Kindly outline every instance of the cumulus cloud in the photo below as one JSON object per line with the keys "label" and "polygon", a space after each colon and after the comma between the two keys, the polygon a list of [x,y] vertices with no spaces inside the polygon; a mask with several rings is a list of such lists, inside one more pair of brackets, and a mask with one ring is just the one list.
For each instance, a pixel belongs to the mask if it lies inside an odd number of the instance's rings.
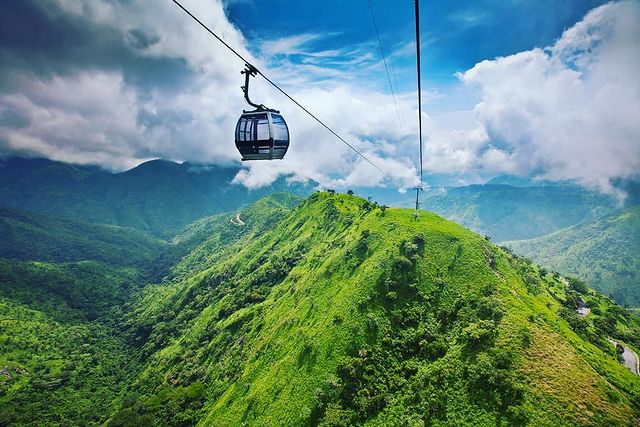
{"label": "cumulus cloud", "polygon": [[[0,130],[0,150],[5,152],[30,153],[78,163],[96,163],[115,169],[123,169],[150,158],[158,157],[208,163],[227,163],[237,161],[238,156],[233,143],[233,131],[238,115],[246,106],[239,89],[243,64],[171,3],[154,1],[118,2],[103,0],[46,0],[47,11],[36,3],[27,2],[27,13],[39,15],[43,28],[55,28],[58,24],[73,25],[84,61],[66,57],[65,66],[51,68],[45,73],[36,73],[30,65],[17,61],[13,68],[25,67],[29,72],[13,89],[0,94],[0,111],[21,126],[3,126]],[[294,95],[361,151],[384,167],[397,183],[409,185],[414,182],[415,170],[405,154],[395,146],[397,141],[410,137],[398,131],[390,97],[374,92],[359,91],[337,81],[321,86],[310,84],[319,79],[345,74],[336,67],[322,67],[309,63],[295,68],[281,61],[270,65],[269,49],[280,51],[287,46],[286,53],[338,61],[347,51],[315,51],[306,45],[315,39],[331,35],[304,35],[264,42],[261,57],[252,55],[241,32],[228,21],[221,1],[185,0],[185,5],[253,63],[290,89]],[[260,79],[254,79],[251,84],[252,98],[281,110],[289,122],[293,142],[286,160],[278,162],[249,163],[235,181],[253,188],[268,184],[282,174],[327,184],[384,184],[385,178],[310,118]],[[72,50],[73,40],[55,40],[61,52]],[[112,62],[107,66],[98,60],[101,54],[109,55]],[[43,50],[44,62],[56,60]],[[101,52],[103,39],[108,41],[109,48]]]}
{"label": "cumulus cloud", "polygon": [[475,119],[486,134],[483,141],[469,139],[465,153],[471,153],[477,167],[491,171],[535,175],[549,179],[573,179],[604,190],[610,189],[612,178],[633,176],[640,170],[640,51],[640,3],[630,0],[603,5],[589,12],[584,19],[569,29],[551,47],[521,52],[510,56],[482,62],[460,75],[462,82],[482,88],[482,101],[475,107]]}
{"label": "cumulus cloud", "polygon": [[[246,107],[240,91],[242,63],[170,2],[94,0],[10,0],[0,25],[19,25],[28,18],[38,24],[12,32],[35,31],[22,38],[0,40],[0,152],[35,154],[77,163],[95,163],[121,170],[153,157],[204,163],[238,162],[232,134],[239,113]],[[425,172],[472,181],[502,173],[539,176],[552,179],[574,179],[606,189],[611,178],[630,175],[639,170],[640,65],[639,2],[625,1],[598,7],[566,32],[551,46],[482,62],[459,75],[464,90],[482,99],[474,110],[424,115],[426,141],[424,158]],[[415,185],[417,140],[415,93],[398,94],[399,116],[409,118],[400,127],[391,96],[372,88],[349,72],[357,64],[358,73],[384,73],[375,43],[334,50],[314,49],[316,41],[333,35],[309,33],[259,41],[253,55],[244,36],[227,18],[221,0],[184,0],[185,5],[253,63],[280,84],[391,177],[386,178],[260,78],[251,82],[252,99],[281,110],[290,125],[292,144],[284,161],[246,163],[234,182],[253,188],[268,184],[281,175],[315,180],[326,186],[386,185],[404,187]],[[426,101],[437,101],[443,94],[429,91]],[[391,57],[410,54],[410,49],[398,49]]]}
{"label": "cumulus cloud", "polygon": [[23,119],[22,125],[6,127],[0,130],[0,146],[10,151],[39,153],[53,159],[83,163],[100,162],[113,167],[131,167],[137,163],[137,158],[132,151],[131,141],[138,137],[136,118],[137,109],[135,95],[124,86],[120,75],[113,73],[88,73],[68,78],[56,77],[48,81],[34,80],[23,86],[22,92],[0,97],[0,108],[19,114]]}
{"label": "cumulus cloud", "polygon": [[[40,24],[26,29],[25,39],[50,39],[51,49],[43,49],[39,42],[32,46],[23,41],[26,58],[42,56],[48,67],[41,67],[25,58],[3,65],[14,69],[2,70],[3,76],[14,74],[13,85],[0,94],[0,108],[22,119],[22,125],[0,127],[0,148],[3,152],[28,153],[79,163],[95,163],[116,169],[126,168],[151,158],[227,163],[235,159],[233,144],[227,144],[235,123],[235,112],[242,109],[242,99],[238,89],[240,78],[238,66],[229,60],[228,52],[215,43],[171,3],[146,1],[126,2],[75,0],[45,0],[43,5],[27,1],[14,7],[16,16],[35,16]],[[245,54],[243,36],[226,19],[221,4],[204,1],[186,2],[208,23]],[[11,52],[14,42],[0,43],[2,53]],[[63,52],[57,59],[47,50]],[[75,37],[66,37],[69,31]]]}

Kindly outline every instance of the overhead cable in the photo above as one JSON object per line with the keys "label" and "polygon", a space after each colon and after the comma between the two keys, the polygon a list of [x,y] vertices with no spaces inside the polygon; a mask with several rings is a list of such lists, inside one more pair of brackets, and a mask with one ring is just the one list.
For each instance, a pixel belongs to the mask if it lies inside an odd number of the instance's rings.
{"label": "overhead cable", "polygon": [[256,70],[258,74],[300,108],[310,116],[338,139],[346,145],[357,154],[386,177],[391,178],[388,174],[342,137],[306,108],[270,79],[227,43],[206,25],[187,9],[177,0],[171,0],[196,22],[207,31],[246,64],[250,65]]}
{"label": "overhead cable", "polygon": [[419,0],[415,0],[415,12],[416,46],[417,83],[418,114],[419,134],[419,153],[420,177],[419,184],[416,188],[416,216],[418,215],[419,203],[419,194],[422,189],[423,177],[423,148],[422,125],[422,106],[421,83],[421,70],[420,27],[420,23]]}
{"label": "overhead cable", "polygon": [[[397,80],[396,83],[396,87],[395,92],[392,82],[388,67],[386,58],[382,44],[381,39],[378,28],[376,19],[371,0],[368,0],[369,7],[375,31],[378,41],[379,48],[383,61],[387,78],[394,103],[396,113],[400,130],[404,133],[401,117],[399,112],[397,103],[396,99],[397,85]],[[393,71],[394,77],[395,82],[395,71]],[[392,68],[394,66],[391,64]]]}

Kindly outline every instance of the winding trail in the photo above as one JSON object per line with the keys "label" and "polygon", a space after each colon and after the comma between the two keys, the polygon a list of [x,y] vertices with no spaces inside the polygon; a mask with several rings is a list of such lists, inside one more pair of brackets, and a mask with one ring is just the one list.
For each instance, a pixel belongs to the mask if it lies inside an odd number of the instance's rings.
{"label": "winding trail", "polygon": [[624,351],[622,355],[624,359],[624,365],[635,374],[639,375],[638,365],[639,361],[637,354],[627,346],[624,346]]}
{"label": "winding trail", "polygon": [[240,213],[237,213],[231,220],[230,222],[235,225],[242,226],[246,225],[245,224],[245,222],[241,220],[240,215]]}

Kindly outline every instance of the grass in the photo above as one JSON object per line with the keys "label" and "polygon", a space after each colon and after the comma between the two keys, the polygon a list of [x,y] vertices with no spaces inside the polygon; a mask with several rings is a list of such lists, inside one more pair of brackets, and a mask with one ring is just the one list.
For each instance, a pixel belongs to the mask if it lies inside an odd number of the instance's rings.
{"label": "grass", "polygon": [[[638,388],[638,380],[612,357],[576,334],[557,314],[563,303],[551,294],[553,287],[564,287],[557,279],[547,283],[534,267],[523,268],[519,260],[462,227],[426,212],[415,220],[409,210],[387,209],[384,215],[364,199],[319,192],[270,229],[247,240],[240,238],[220,252],[220,262],[189,278],[171,285],[174,295],[164,298],[164,309],[177,313],[175,334],[168,344],[155,352],[138,384],[162,384],[169,376],[178,384],[187,384],[195,378],[207,385],[208,398],[200,413],[203,425],[268,425],[331,424],[339,413],[372,425],[426,419],[435,424],[452,422],[486,424],[520,422],[525,418],[536,423],[562,423],[627,425],[637,419],[637,405],[631,401]],[[401,352],[386,355],[385,338],[409,343],[398,323],[414,309],[435,320],[438,335],[446,344],[445,355],[434,360]],[[460,340],[469,327],[477,327],[480,313],[473,300],[483,297],[497,302],[505,313],[494,342],[473,349]],[[348,396],[348,381],[357,381],[357,387],[376,395],[380,386],[366,371],[384,369],[384,363],[398,363],[398,371],[386,379],[390,400],[371,411],[360,395]],[[431,403],[436,414],[426,417],[425,406],[433,396],[426,395],[417,404],[406,394],[430,371],[445,376],[445,395],[433,392],[444,400]],[[492,400],[485,402],[469,384],[474,370],[484,369],[485,358],[497,373],[498,383],[487,385]],[[403,244],[421,235],[423,250],[408,274],[398,274],[394,262],[401,256]],[[354,378],[340,377],[346,360],[364,370]],[[516,332],[524,328],[531,332],[532,344],[524,349]],[[531,274],[542,291],[533,294],[527,287],[523,274]],[[511,368],[500,368],[501,352],[508,352],[514,361]],[[381,283],[396,275],[395,291],[381,291]],[[381,360],[359,361],[359,351],[371,352]],[[515,386],[515,405],[501,403]],[[449,313],[451,325],[437,319]],[[408,322],[411,331],[425,325]],[[253,226],[249,215],[242,214],[248,226]],[[402,372],[413,363],[408,379]],[[577,390],[589,390],[577,399]],[[467,320],[452,320],[459,315]],[[568,404],[559,410],[558,403]]]}
{"label": "grass", "polygon": [[[240,211],[202,219],[181,232],[161,258],[170,273],[159,283],[134,289],[134,298],[118,313],[107,310],[95,323],[84,321],[72,304],[67,319],[5,292],[0,314],[23,309],[18,326],[30,317],[47,332],[41,338],[33,329],[13,347],[5,362],[14,366],[33,366],[23,347],[47,345],[42,357],[49,369],[36,378],[65,379],[65,370],[73,380],[53,388],[33,389],[34,377],[12,383],[0,400],[9,404],[20,422],[29,418],[19,405],[31,398],[71,396],[52,411],[26,404],[25,408],[43,412],[37,420],[43,424],[84,419],[108,425],[214,425],[218,426],[323,425],[633,425],[639,422],[640,379],[623,367],[605,338],[609,335],[638,348],[639,319],[581,284],[547,272],[461,226],[426,211],[415,219],[411,210],[385,209],[359,197],[321,192],[304,201],[284,194],[274,195]],[[79,342],[94,331],[92,371],[83,362],[68,370],[65,350],[76,359],[84,357]],[[579,297],[593,308],[587,319],[578,319],[572,311]],[[100,285],[101,277],[114,281],[130,270],[114,268],[90,280]],[[97,390],[102,396],[92,410],[85,404]],[[245,223],[242,227],[229,221],[238,212]],[[91,290],[70,279],[80,295]],[[54,337],[61,345],[49,343],[45,336]],[[128,366],[123,376],[115,366]],[[77,381],[85,375],[88,389]],[[61,297],[45,293],[51,302]],[[7,338],[17,330],[4,329]],[[107,387],[97,385],[111,377]],[[38,289],[55,290],[40,283]]]}

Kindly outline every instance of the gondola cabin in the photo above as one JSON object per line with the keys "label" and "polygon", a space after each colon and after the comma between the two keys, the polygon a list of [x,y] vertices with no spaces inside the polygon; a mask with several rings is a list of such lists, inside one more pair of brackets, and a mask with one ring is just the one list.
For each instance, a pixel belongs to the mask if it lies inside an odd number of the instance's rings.
{"label": "gondola cabin", "polygon": [[286,123],[283,117],[273,110],[266,110],[261,110],[243,113],[237,123],[235,134],[235,144],[241,155],[243,161],[252,160],[264,160],[283,159],[284,156],[289,146],[289,131]]}

